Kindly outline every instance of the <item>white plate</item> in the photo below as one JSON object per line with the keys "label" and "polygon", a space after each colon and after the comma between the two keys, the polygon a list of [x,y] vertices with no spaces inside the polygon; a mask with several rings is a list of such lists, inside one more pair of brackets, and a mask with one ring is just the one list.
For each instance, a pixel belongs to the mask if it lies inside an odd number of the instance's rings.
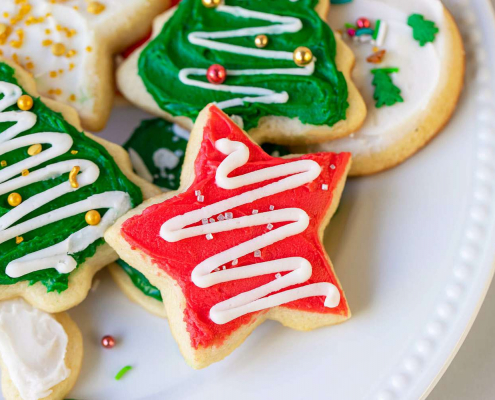
{"label": "white plate", "polygon": [[[99,275],[100,284],[83,304],[70,312],[85,334],[85,360],[79,381],[70,397],[78,399],[118,399],[157,398],[186,399],[250,399],[254,398],[287,399],[417,399],[427,394],[452,359],[473,322],[492,277],[495,253],[495,85],[492,76],[495,64],[495,27],[492,11],[487,0],[446,1],[458,22],[464,35],[468,58],[466,86],[455,117],[442,134],[412,160],[393,170],[373,177],[350,181],[345,191],[340,211],[327,231],[325,242],[347,295],[354,317],[344,324],[307,333],[291,331],[274,322],[267,322],[257,329],[240,348],[225,360],[201,371],[194,371],[185,364],[168,329],[167,323],[146,313],[120,293],[106,273]],[[145,113],[129,108],[116,108],[104,136],[122,143]],[[117,337],[118,346],[111,350],[103,349],[98,342],[105,333]],[[120,368],[128,364],[135,368],[119,382],[112,378]]]}

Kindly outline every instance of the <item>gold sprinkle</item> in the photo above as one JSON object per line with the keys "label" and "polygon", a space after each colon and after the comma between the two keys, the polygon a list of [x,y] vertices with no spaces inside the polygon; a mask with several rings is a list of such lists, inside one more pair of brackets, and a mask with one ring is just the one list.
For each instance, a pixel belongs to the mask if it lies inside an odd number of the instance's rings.
{"label": "gold sprinkle", "polygon": [[53,78],[57,77],[57,72],[55,71],[50,71],[49,75],[52,79]]}
{"label": "gold sprinkle", "polygon": [[66,55],[67,58],[70,58],[76,55],[77,53],[76,51],[72,49],[73,50],[69,50]]}
{"label": "gold sprinkle", "polygon": [[94,226],[99,224],[101,220],[101,216],[99,212],[96,210],[89,210],[85,215],[85,220],[88,225],[90,225]]}
{"label": "gold sprinkle", "polygon": [[73,167],[69,174],[69,181],[72,188],[78,188],[79,186],[77,179],[77,176],[80,170],[80,167],[78,166],[74,166],[76,167]]}
{"label": "gold sprinkle", "polygon": [[51,45],[53,42],[52,40],[48,39],[42,41],[42,45],[46,47]]}
{"label": "gold sprinkle", "polygon": [[29,69],[34,69],[35,66],[33,62],[29,62],[26,64],[26,68]]}
{"label": "gold sprinkle", "polygon": [[8,18],[9,17],[9,13],[8,12],[4,12],[3,15],[4,18]]}
{"label": "gold sprinkle", "polygon": [[71,153],[72,154],[74,155],[78,154],[78,150],[72,150]]}
{"label": "gold sprinkle", "polygon": [[[71,100],[69,101],[75,102],[76,100],[76,96],[73,94],[71,94],[69,98]],[[76,153],[77,155],[77,152]]]}
{"label": "gold sprinkle", "polygon": [[7,30],[7,25],[6,25],[2,23],[0,23],[0,35],[4,34]]}
{"label": "gold sprinkle", "polygon": [[47,35],[51,34],[51,30],[49,29],[45,29],[45,34]]}
{"label": "gold sprinkle", "polygon": [[33,106],[33,100],[31,96],[27,95],[23,95],[18,99],[17,103],[18,107],[23,111],[27,111],[31,109]]}
{"label": "gold sprinkle", "polygon": [[22,236],[17,236],[16,239],[16,244],[18,244],[22,243],[24,239],[23,238]]}
{"label": "gold sprinkle", "polygon": [[66,50],[66,48],[64,44],[62,43],[56,43],[52,45],[51,50],[52,54],[56,56],[61,56],[65,54]]}
{"label": "gold sprinkle", "polygon": [[22,203],[22,198],[20,194],[14,192],[9,195],[7,201],[10,206],[15,207]]}
{"label": "gold sprinkle", "polygon": [[87,46],[86,49],[87,52],[92,52],[92,47],[91,46]]}
{"label": "gold sprinkle", "polygon": [[69,71],[73,70],[75,66],[75,64],[74,63],[70,63],[69,66]]}
{"label": "gold sprinkle", "polygon": [[87,11],[92,14],[99,14],[105,10],[105,6],[101,3],[96,1],[93,1],[88,4]]}
{"label": "gold sprinkle", "polygon": [[2,167],[6,167],[7,165],[7,161],[3,160],[0,161],[0,166]]}
{"label": "gold sprinkle", "polygon": [[29,170],[25,169],[23,170],[22,170],[21,174],[22,176],[26,176],[29,175]]}
{"label": "gold sprinkle", "polygon": [[42,145],[40,144],[34,144],[30,146],[27,151],[29,156],[33,156],[39,154],[42,150]]}

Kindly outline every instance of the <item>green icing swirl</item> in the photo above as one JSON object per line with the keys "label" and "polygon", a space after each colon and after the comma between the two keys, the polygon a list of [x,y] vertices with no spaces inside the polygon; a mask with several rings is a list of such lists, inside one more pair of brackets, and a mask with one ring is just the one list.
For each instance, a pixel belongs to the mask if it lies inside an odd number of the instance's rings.
{"label": "green icing swirl", "polygon": [[148,279],[141,273],[127,264],[126,262],[120,259],[117,263],[129,277],[134,285],[144,294],[156,300],[161,302],[162,298],[161,293],[158,288],[152,285]]}
{"label": "green icing swirl", "polygon": [[[304,123],[316,125],[332,125],[346,118],[348,92],[344,75],[338,71],[335,61],[336,44],[333,32],[314,10],[319,0],[301,0],[294,2],[287,0],[252,0],[248,2],[241,0],[227,0],[225,5],[245,7],[255,11],[300,18],[304,27],[298,32],[270,36],[267,50],[293,51],[299,46],[309,47],[317,59],[313,76],[277,75],[228,76],[225,84],[263,88],[289,93],[289,101],[284,104],[247,103],[226,109],[226,113],[239,115],[243,118],[246,130],[256,127],[261,117],[274,115],[300,119]],[[191,44],[187,38],[189,33],[200,31],[222,31],[273,24],[255,19],[240,18],[205,7],[197,0],[183,0],[174,14],[164,25],[162,31],[143,49],[138,62],[139,74],[147,90],[161,109],[175,116],[186,116],[194,120],[198,114],[207,104],[245,96],[230,93],[210,90],[182,84],[177,76],[182,68],[207,68],[213,64],[220,64],[229,70],[242,69],[295,68],[293,61],[260,58],[208,49]],[[222,42],[254,49],[254,37],[222,38]],[[206,77],[195,76],[194,79],[206,81]]]}
{"label": "green icing swirl", "polygon": [[[50,164],[72,159],[84,159],[92,161],[97,164],[101,172],[97,181],[91,185],[82,187],[76,191],[64,195],[33,211],[16,223],[17,224],[56,209],[85,199],[93,195],[110,191],[124,191],[130,195],[133,208],[142,202],[142,195],[140,189],[126,178],[105,148],[89,138],[66,121],[60,113],[55,112],[49,108],[38,98],[34,98],[34,105],[31,110],[37,117],[37,122],[33,128],[18,135],[18,137],[40,132],[57,132],[70,134],[74,142],[72,149],[79,152],[75,155],[68,152],[34,168],[42,168]],[[83,213],[48,225],[23,234],[24,241],[17,245],[13,239],[0,244],[0,285],[11,285],[21,281],[27,281],[31,284],[39,282],[46,286],[48,292],[54,291],[61,292],[68,288],[68,274],[61,274],[54,268],[34,272],[18,278],[12,278],[6,275],[5,270],[9,262],[20,258],[26,255],[61,242],[73,233],[78,231],[87,226]],[[17,190],[24,200],[53,187],[67,180],[69,174],[64,174],[60,177],[35,183]],[[104,239],[99,239],[84,250],[71,255],[76,261],[78,266],[88,258],[94,255],[98,246],[104,243]],[[27,148],[21,148],[3,155],[1,159],[7,161],[7,165],[12,165],[28,157]],[[18,85],[17,81],[14,76],[15,72],[11,67],[4,63],[0,63],[0,80]],[[12,209],[7,202],[8,193],[0,196],[0,217]],[[14,123],[0,123],[0,133],[11,127]],[[18,110],[15,105],[5,111]],[[103,215],[106,210],[98,210]],[[43,145],[44,150],[50,145]]]}

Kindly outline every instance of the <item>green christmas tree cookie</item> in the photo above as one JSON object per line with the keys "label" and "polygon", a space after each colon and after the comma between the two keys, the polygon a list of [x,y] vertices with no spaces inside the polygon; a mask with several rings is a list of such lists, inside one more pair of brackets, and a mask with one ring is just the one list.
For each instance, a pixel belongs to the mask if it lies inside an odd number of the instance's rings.
{"label": "green christmas tree cookie", "polygon": [[[336,42],[333,34],[327,23],[321,19],[315,10],[319,0],[301,0],[294,2],[287,0],[268,1],[264,0],[228,0],[217,8],[207,8],[199,0],[183,0],[157,36],[139,53],[138,72],[142,82],[160,109],[175,117],[184,116],[194,120],[202,109],[208,104],[214,102],[228,113],[242,117],[246,131],[257,126],[261,117],[280,116],[299,119],[303,124],[332,126],[345,118],[348,105],[347,82],[335,63]],[[295,50],[301,46],[311,49],[313,59],[305,65],[296,64],[293,58]],[[208,69],[215,64],[225,68],[226,78],[217,73],[211,81]],[[264,35],[266,40],[257,39],[257,35]]]}
{"label": "green christmas tree cookie", "polygon": [[[90,268],[95,271],[114,259],[108,247],[103,258],[97,251],[104,242],[103,235],[106,228],[127,211],[142,202],[141,189],[129,180],[114,159],[120,155],[113,144],[112,156],[106,148],[70,124],[61,113],[54,111],[39,98],[29,96],[17,80],[18,76],[23,76],[22,82],[28,84],[30,93],[34,93],[34,84],[25,72],[16,69],[0,61],[0,172],[0,299],[16,296],[22,296],[35,305],[49,311],[61,311],[81,301],[90,285],[92,274],[86,274],[80,268]],[[76,276],[85,277],[84,290],[77,286],[81,281],[74,280]],[[39,284],[45,285],[44,291],[39,289]]]}

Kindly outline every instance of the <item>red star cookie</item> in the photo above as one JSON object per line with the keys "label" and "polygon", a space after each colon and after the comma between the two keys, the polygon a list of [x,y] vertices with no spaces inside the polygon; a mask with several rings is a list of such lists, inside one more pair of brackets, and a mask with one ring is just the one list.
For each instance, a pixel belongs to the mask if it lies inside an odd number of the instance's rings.
{"label": "red star cookie", "polygon": [[179,191],[158,196],[127,215],[106,233],[106,238],[117,250],[123,259],[145,274],[162,292],[172,331],[187,362],[195,368],[202,368],[225,357],[247,337],[254,328],[268,318],[295,329],[306,330],[341,322],[350,317],[349,308],[328,256],[321,242],[324,229],[338,204],[350,163],[350,154],[321,153],[289,158],[270,157],[216,106],[208,106],[200,115],[193,130],[188,147]]}

